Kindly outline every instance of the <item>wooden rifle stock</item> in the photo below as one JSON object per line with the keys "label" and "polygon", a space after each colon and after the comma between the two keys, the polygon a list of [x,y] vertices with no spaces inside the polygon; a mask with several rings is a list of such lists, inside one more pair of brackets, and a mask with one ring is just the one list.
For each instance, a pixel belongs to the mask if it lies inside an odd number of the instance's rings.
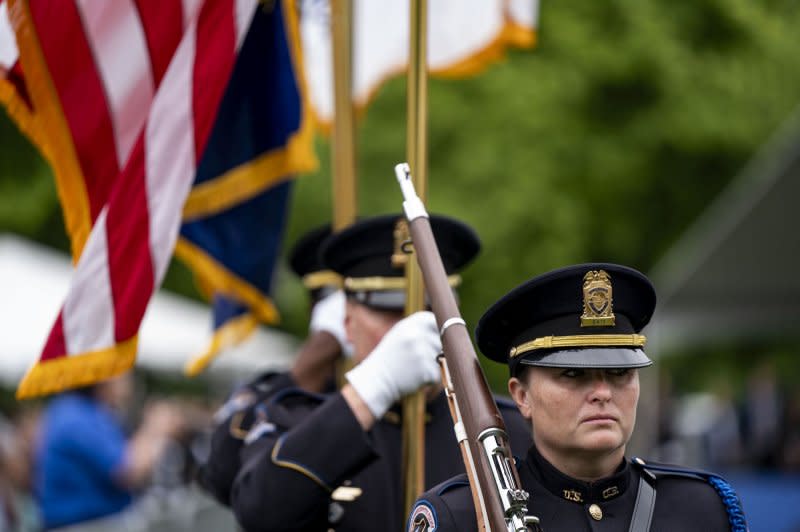
{"label": "wooden rifle stock", "polygon": [[429,300],[441,333],[444,353],[443,380],[455,426],[455,431],[470,482],[479,530],[521,532],[538,529],[538,518],[526,516],[528,494],[522,489],[511,451],[504,423],[487,383],[453,293],[423,204],[416,195],[411,181],[407,164],[399,164],[395,169],[405,199],[404,207],[415,252],[424,280]]}

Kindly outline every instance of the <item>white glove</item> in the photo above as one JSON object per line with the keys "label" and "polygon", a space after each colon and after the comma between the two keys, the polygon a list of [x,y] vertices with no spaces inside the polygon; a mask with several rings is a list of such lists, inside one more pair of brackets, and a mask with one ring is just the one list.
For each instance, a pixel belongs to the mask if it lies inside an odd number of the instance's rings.
{"label": "white glove", "polygon": [[358,365],[345,375],[350,384],[369,408],[376,419],[380,419],[394,402],[402,396],[414,392],[425,384],[438,382],[440,378],[440,370],[436,358],[443,348],[433,312],[425,311],[415,313],[399,321],[387,332],[372,352]]}
{"label": "white glove", "polygon": [[353,350],[352,345],[348,342],[344,325],[345,311],[345,296],[343,290],[337,290],[316,303],[312,309],[309,329],[311,333],[323,331],[327,332],[333,336],[338,342],[342,348],[342,353],[349,358],[352,354]]}

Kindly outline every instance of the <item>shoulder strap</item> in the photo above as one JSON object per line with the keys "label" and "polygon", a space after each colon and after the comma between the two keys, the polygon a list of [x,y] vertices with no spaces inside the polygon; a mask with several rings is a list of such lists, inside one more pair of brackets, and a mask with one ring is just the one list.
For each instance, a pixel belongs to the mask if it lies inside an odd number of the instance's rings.
{"label": "shoulder strap", "polygon": [[[642,474],[642,478],[648,478],[654,481],[657,476],[667,476],[689,478],[700,480],[710,484],[721,498],[727,514],[731,532],[748,532],[748,528],[740,500],[732,486],[720,476],[710,472],[673,465],[650,462],[646,462],[640,458],[634,457],[631,461]],[[637,494],[637,506],[640,498]],[[640,480],[640,490],[643,483]],[[635,531],[631,527],[631,532]]]}
{"label": "shoulder strap", "polygon": [[647,475],[641,475],[639,479],[639,485],[632,517],[629,532],[648,532],[650,529],[656,498],[656,492],[654,487],[650,482]]}

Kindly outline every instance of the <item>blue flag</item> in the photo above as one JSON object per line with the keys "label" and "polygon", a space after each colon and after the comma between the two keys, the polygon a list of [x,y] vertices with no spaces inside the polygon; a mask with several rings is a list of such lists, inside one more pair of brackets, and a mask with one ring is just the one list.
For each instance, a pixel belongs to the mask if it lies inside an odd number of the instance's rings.
{"label": "blue flag", "polygon": [[214,336],[206,351],[187,364],[186,371],[192,375],[199,373],[221,349],[236,344],[248,336],[259,322],[270,324],[278,321],[279,316],[270,298],[272,279],[283,239],[293,178],[297,173],[312,171],[317,165],[312,146],[312,130],[303,95],[296,17],[290,0],[284,0],[259,8],[244,43],[222,102],[206,149],[202,157],[193,188],[184,208],[184,222],[175,254],[194,271],[202,291],[213,302]]}

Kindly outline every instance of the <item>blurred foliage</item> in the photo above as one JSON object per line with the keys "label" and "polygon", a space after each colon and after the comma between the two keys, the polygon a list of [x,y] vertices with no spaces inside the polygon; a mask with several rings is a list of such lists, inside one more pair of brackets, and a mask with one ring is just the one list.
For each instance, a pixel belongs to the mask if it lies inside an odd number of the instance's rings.
{"label": "blurred foliage", "polygon": [[69,242],[65,230],[52,172],[49,167],[36,150],[21,135],[2,109],[0,124],[0,232],[13,232],[66,251],[69,251]]}
{"label": "blurred foliage", "polygon": [[[463,219],[477,229],[484,243],[483,253],[464,274],[462,313],[471,325],[496,298],[523,280],[554,267],[591,260],[619,262],[647,271],[793,110],[800,99],[800,11],[795,0],[701,0],[679,3],[662,0],[611,0],[603,2],[542,1],[538,48],[510,52],[505,61],[470,79],[429,81],[429,209]],[[20,139],[6,119],[0,122],[0,231],[13,231],[67,250],[52,176],[30,147]],[[405,80],[393,79],[383,87],[361,121],[358,133],[359,213],[365,215],[400,211],[401,197],[393,178],[393,164],[405,160]],[[306,230],[330,218],[329,143],[320,137],[316,148],[322,166],[316,174],[297,178],[287,241],[292,242]],[[283,269],[278,274],[275,297],[284,317],[282,327],[300,336],[306,332],[307,302],[299,282]],[[185,269],[172,267],[164,286],[193,296],[197,295]],[[505,369],[488,364],[493,383],[504,381]]]}
{"label": "blurred foliage", "polygon": [[710,393],[723,397],[729,397],[737,404],[742,405],[746,400],[749,385],[764,375],[765,370],[770,377],[774,377],[777,388],[789,400],[800,392],[797,381],[800,370],[797,341],[788,341],[784,339],[769,340],[721,344],[712,348],[690,349],[682,353],[660,359],[658,363],[658,371],[668,378],[668,390],[662,390],[662,393],[670,393],[677,398],[691,393]]}

